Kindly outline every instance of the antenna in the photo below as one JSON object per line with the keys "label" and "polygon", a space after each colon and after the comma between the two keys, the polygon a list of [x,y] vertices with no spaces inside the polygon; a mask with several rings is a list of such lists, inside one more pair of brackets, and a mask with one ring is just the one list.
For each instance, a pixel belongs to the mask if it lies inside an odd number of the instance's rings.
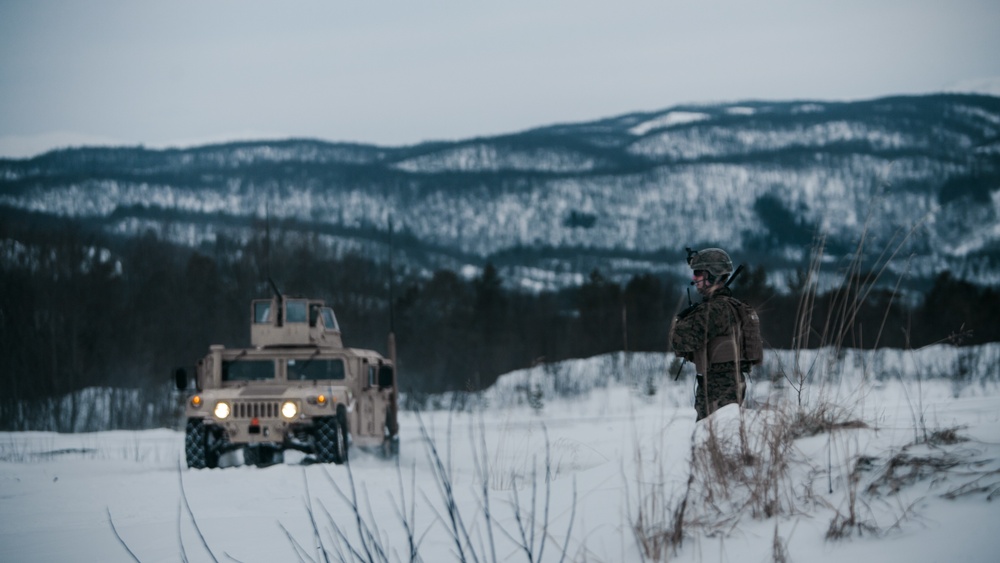
{"label": "antenna", "polygon": [[[271,283],[272,287],[274,287],[274,283],[271,279],[270,256],[270,231],[269,208],[269,196],[265,201],[265,239],[264,244],[265,274],[267,278]],[[275,290],[275,293],[281,294]]]}
{"label": "antenna", "polygon": [[395,440],[398,435],[398,377],[399,365],[397,359],[396,344],[394,324],[394,246],[393,237],[394,229],[392,217],[390,214],[388,224],[389,262],[388,266],[389,272],[389,306],[390,328],[387,341],[388,353],[393,366],[392,375],[392,391],[390,397],[392,418],[388,421],[390,434]]}
{"label": "antenna", "polygon": [[275,283],[271,277],[269,275],[268,280],[268,281],[275,295],[279,300],[280,301],[283,297],[280,291]]}
{"label": "antenna", "polygon": [[388,234],[389,256],[388,268],[389,270],[389,309],[390,333],[394,334],[394,242],[393,238],[394,230],[394,226],[392,216],[388,218]]}

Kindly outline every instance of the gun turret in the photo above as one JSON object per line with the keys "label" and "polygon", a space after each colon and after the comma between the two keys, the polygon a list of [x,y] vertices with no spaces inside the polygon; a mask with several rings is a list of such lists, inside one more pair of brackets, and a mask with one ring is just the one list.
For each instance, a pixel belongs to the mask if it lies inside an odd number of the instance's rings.
{"label": "gun turret", "polygon": [[262,299],[254,300],[251,305],[251,344],[258,348],[277,347],[314,346],[328,348],[339,348],[343,347],[340,328],[333,310],[322,301],[282,296],[274,287],[276,295],[270,299]]}

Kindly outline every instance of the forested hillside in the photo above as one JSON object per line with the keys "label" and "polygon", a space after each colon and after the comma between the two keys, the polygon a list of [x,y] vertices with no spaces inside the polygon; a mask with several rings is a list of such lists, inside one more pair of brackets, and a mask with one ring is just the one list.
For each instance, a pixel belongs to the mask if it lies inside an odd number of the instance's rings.
{"label": "forested hillside", "polygon": [[340,256],[353,252],[384,259],[389,221],[395,224],[398,263],[427,273],[495,264],[508,285],[551,290],[578,285],[596,268],[621,284],[637,274],[680,275],[684,246],[722,246],[768,268],[775,279],[789,280],[807,259],[813,235],[824,233],[827,255],[839,260],[851,255],[861,239],[878,251],[905,238],[904,258],[888,264],[893,274],[906,274],[901,291],[925,291],[943,270],[984,287],[1000,284],[1000,280],[1000,97],[967,95],[927,95],[848,102],[753,102],[682,106],[579,123],[555,125],[506,135],[397,147],[381,147],[301,139],[226,144],[163,150],[141,148],[78,148],[55,151],[29,159],[0,161],[0,213],[35,213],[38,221],[69,217],[104,233],[137,237],[151,230],[163,239],[212,254],[219,238],[247,241],[259,222],[270,216]]}

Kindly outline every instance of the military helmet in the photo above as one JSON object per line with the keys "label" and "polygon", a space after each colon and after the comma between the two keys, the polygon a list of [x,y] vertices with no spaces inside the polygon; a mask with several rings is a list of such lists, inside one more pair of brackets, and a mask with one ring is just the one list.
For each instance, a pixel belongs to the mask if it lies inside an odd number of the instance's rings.
{"label": "military helmet", "polygon": [[717,248],[709,248],[698,251],[689,251],[688,264],[693,271],[702,270],[708,271],[713,277],[717,277],[733,273],[733,264],[731,258],[724,250]]}

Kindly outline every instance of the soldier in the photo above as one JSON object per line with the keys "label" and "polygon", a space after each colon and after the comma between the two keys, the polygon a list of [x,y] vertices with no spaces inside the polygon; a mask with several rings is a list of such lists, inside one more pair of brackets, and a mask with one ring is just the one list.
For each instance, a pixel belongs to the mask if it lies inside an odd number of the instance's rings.
{"label": "soldier", "polygon": [[[726,284],[733,271],[732,261],[726,252],[716,247],[697,251],[689,250],[688,263],[693,272],[692,283],[702,297],[702,302],[688,307],[677,316],[671,330],[671,345],[676,354],[695,364],[697,375],[695,406],[698,421],[725,405],[734,403],[742,405],[746,387],[745,380],[753,364],[759,362],[759,323],[755,314],[749,306],[734,298]],[[751,342],[748,346],[743,339],[747,317],[756,325],[756,334],[750,334]]]}

